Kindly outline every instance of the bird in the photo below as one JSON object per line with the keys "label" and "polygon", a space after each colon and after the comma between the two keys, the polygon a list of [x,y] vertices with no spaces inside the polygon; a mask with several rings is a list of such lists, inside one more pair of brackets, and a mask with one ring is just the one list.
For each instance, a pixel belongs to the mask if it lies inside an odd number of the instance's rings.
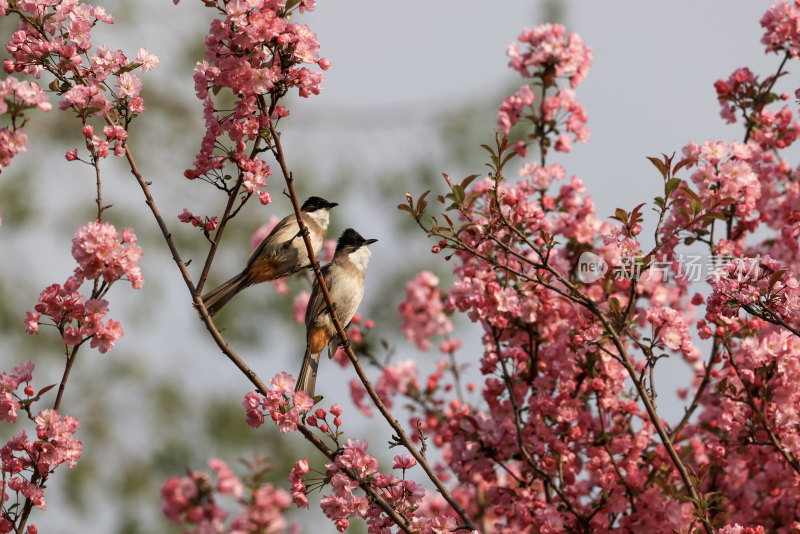
{"label": "bird", "polygon": [[[364,239],[355,229],[347,228],[339,238],[333,259],[321,269],[323,277],[340,323],[347,329],[360,304],[364,292],[365,270],[371,254],[368,246],[375,243],[378,239]],[[305,315],[306,335],[306,349],[294,391],[304,391],[313,399],[317,372],[321,352],[327,344],[330,358],[341,342],[334,325],[331,314],[317,278],[315,278]]]}
{"label": "bird", "polygon": [[[252,252],[245,267],[239,274],[202,296],[203,302],[208,312],[212,317],[240,291],[251,285],[277,279],[294,274],[309,266],[309,257],[294,212],[281,220]],[[315,255],[319,253],[325,237],[329,223],[330,210],[339,204],[316,196],[311,196],[301,206],[301,215],[308,232]]]}

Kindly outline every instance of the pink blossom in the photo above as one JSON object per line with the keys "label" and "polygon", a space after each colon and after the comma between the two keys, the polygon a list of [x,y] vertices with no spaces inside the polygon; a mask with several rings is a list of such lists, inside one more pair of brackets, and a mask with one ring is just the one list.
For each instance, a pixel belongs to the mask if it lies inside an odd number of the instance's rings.
{"label": "pink blossom", "polygon": [[142,81],[135,75],[127,72],[120,75],[118,83],[120,98],[131,97],[133,98],[138,97],[142,87]]}
{"label": "pink blossom", "polygon": [[523,85],[515,94],[508,97],[504,100],[500,108],[498,115],[497,123],[503,133],[508,134],[511,128],[519,122],[524,108],[533,104],[535,96],[528,85]]}
{"label": "pink blossom", "polygon": [[406,285],[406,300],[400,305],[399,312],[403,321],[403,330],[408,340],[413,340],[419,350],[427,350],[432,344],[429,338],[435,335],[445,335],[450,333],[453,327],[451,321],[444,312],[444,306],[442,301],[441,292],[438,288],[438,278],[429,271],[422,271]]}
{"label": "pink blossom", "polygon": [[26,328],[26,332],[29,334],[39,334],[39,320],[41,316],[39,313],[33,312],[26,312],[25,322]]}

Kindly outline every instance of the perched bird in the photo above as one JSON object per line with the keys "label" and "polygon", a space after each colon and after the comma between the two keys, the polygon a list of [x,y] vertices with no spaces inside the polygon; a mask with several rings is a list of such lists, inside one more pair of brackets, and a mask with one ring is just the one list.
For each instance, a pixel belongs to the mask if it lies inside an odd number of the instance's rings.
{"label": "perched bird", "polygon": [[[210,315],[214,315],[232,298],[240,291],[253,284],[274,280],[291,275],[309,266],[308,252],[294,214],[290,214],[281,220],[262,241],[251,254],[243,271],[218,287],[202,296],[203,301]],[[301,216],[308,231],[313,250],[316,256],[321,249],[329,223],[329,211],[338,204],[316,196],[311,196],[301,206]]]}
{"label": "perched bird", "polygon": [[[365,239],[355,230],[349,228],[340,235],[333,260],[322,268],[322,273],[340,323],[347,329],[361,302],[364,290],[365,270],[371,254],[368,245],[375,243],[378,239]],[[331,356],[341,342],[335,328],[325,298],[315,278],[305,315],[305,322],[307,333],[307,345],[295,389],[304,391],[313,398],[320,355],[325,346],[329,344],[329,356]]]}

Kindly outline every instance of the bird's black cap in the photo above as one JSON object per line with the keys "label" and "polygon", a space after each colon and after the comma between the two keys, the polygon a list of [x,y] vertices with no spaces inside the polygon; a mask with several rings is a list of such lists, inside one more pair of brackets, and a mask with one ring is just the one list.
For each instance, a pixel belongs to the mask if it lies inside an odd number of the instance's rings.
{"label": "bird's black cap", "polygon": [[338,205],[338,203],[328,201],[320,197],[316,196],[311,196],[304,202],[301,208],[302,211],[311,212],[321,209],[332,208]]}
{"label": "bird's black cap", "polygon": [[377,239],[364,239],[358,232],[351,228],[347,228],[341,235],[337,243],[336,251],[338,251],[346,247],[351,247],[355,249],[377,242]]}

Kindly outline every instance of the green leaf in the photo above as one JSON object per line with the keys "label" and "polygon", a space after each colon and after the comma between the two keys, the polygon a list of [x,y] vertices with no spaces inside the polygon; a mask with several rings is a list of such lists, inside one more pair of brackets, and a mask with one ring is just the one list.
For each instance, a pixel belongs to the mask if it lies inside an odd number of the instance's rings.
{"label": "green leaf", "polygon": [[677,190],[682,180],[678,178],[672,178],[666,182],[665,187],[665,197],[668,198],[673,192]]}
{"label": "green leaf", "polygon": [[694,214],[700,213],[703,209],[703,205],[701,201],[699,199],[693,198],[692,198],[690,202],[691,209]]}
{"label": "green leaf", "polygon": [[628,213],[624,210],[620,208],[616,208],[615,213],[615,217],[623,222],[627,223],[628,217]]}
{"label": "green leaf", "polygon": [[454,185],[453,188],[453,197],[455,201],[455,202],[460,204],[463,203],[465,197],[465,193],[463,188],[459,185]]}
{"label": "green leaf", "polygon": [[654,202],[659,208],[663,208],[664,206],[664,198],[659,196],[657,196],[656,198],[655,196]]}

